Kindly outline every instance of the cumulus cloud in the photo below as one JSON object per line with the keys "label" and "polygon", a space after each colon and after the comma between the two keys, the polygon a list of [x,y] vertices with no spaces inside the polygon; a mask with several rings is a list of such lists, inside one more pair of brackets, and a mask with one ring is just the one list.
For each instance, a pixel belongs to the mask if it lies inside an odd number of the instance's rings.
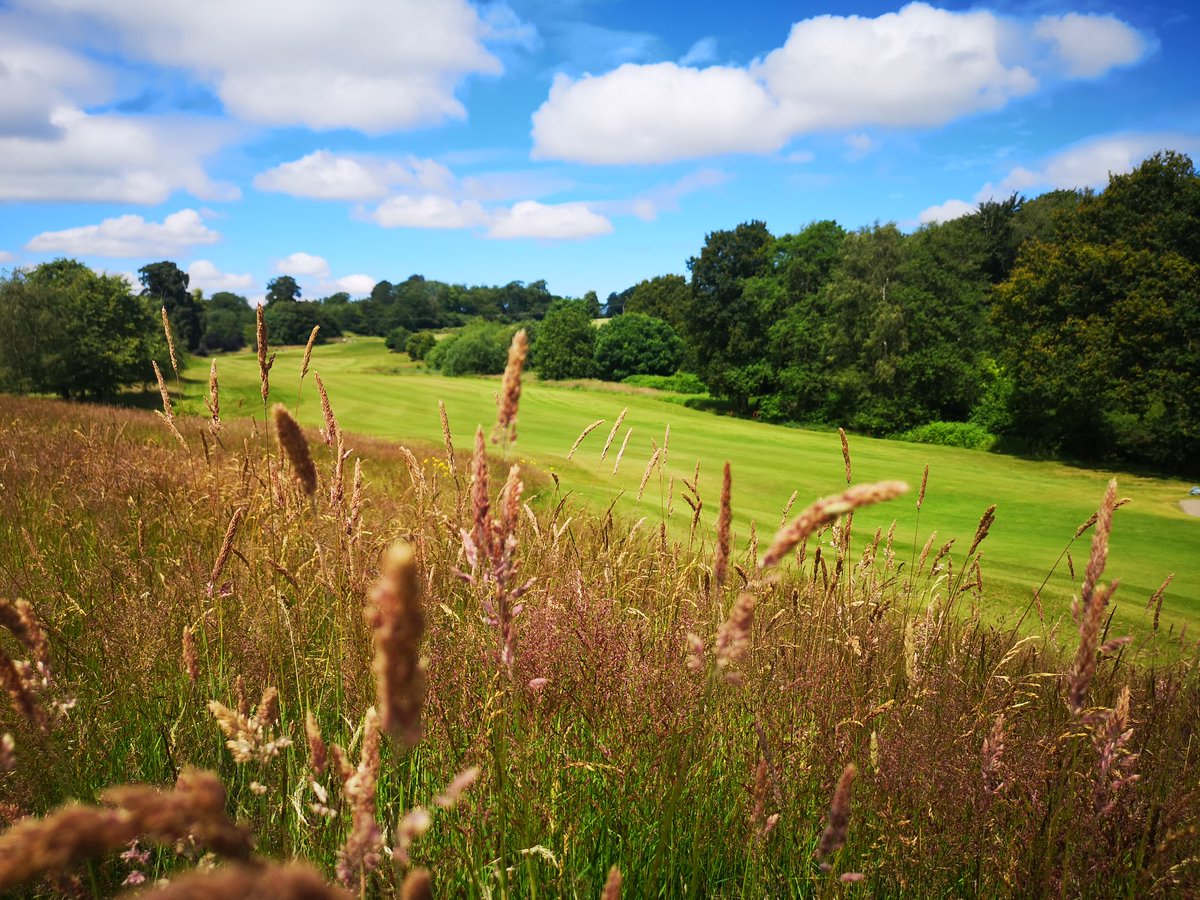
{"label": "cumulus cloud", "polygon": [[25,201],[54,200],[157,204],[166,201],[176,190],[184,190],[202,200],[234,200],[240,193],[235,186],[210,180],[200,160],[230,141],[235,131],[226,125],[185,117],[140,118],[108,114],[91,115],[71,106],[59,106],[51,113],[49,121],[57,131],[56,136],[0,135],[0,200]]}
{"label": "cumulus cloud", "polygon": [[1042,40],[1051,42],[1068,75],[1077,78],[1093,78],[1103,74],[1112,68],[1136,63],[1152,49],[1152,42],[1125,23],[1110,14],[1105,16],[1071,13],[1061,16],[1045,16],[1037,21],[1033,35]]}
{"label": "cumulus cloud", "polygon": [[330,268],[328,263],[323,257],[302,252],[295,252],[284,258],[277,261],[274,267],[277,273],[304,277],[327,278],[330,273]]}
{"label": "cumulus cloud", "polygon": [[610,233],[613,229],[611,222],[605,217],[594,212],[585,203],[577,202],[554,204],[543,204],[536,201],[523,201],[515,204],[511,209],[498,212],[486,236],[497,239],[536,238],[547,239],[582,239]]}
{"label": "cumulus cloud", "polygon": [[376,279],[366,274],[356,273],[339,278],[334,282],[338,289],[354,296],[368,295],[377,283]]}
{"label": "cumulus cloud", "polygon": [[216,243],[221,235],[205,226],[198,212],[192,209],[183,209],[166,217],[161,223],[147,221],[139,215],[127,215],[103,220],[100,224],[40,233],[30,240],[26,247],[30,252],[47,253],[59,252],[71,256],[93,256],[118,258],[169,257],[186,253],[192,246]]}
{"label": "cumulus cloud", "polygon": [[847,149],[844,154],[845,159],[852,162],[860,160],[879,148],[879,143],[869,135],[862,133],[856,133],[845,136],[843,142]]}
{"label": "cumulus cloud", "polygon": [[939,223],[948,221],[972,214],[976,211],[977,206],[958,199],[951,199],[941,204],[928,207],[919,214],[918,221],[922,224]]}
{"label": "cumulus cloud", "polygon": [[15,261],[16,255],[8,251],[0,250],[0,264],[6,264]]}
{"label": "cumulus cloud", "polygon": [[255,280],[251,274],[238,274],[222,272],[211,260],[195,260],[188,266],[189,284],[191,288],[198,288],[210,295],[217,292],[224,291],[243,293],[254,286]]}
{"label": "cumulus cloud", "polygon": [[669,62],[650,65],[626,64],[603,76],[585,76],[577,80],[562,74],[555,77],[548,100],[533,114],[534,159],[561,159],[594,164],[655,163],[735,152],[769,152],[780,149],[788,137],[778,118],[777,103],[762,84],[743,69],[716,66],[704,69],[687,68]]}
{"label": "cumulus cloud", "polygon": [[61,48],[43,42],[21,32],[20,26],[8,17],[0,16],[0,136],[18,136],[47,139],[58,136],[61,129],[50,119],[57,106],[70,105],[72,96],[79,102],[99,102],[108,96],[109,80],[98,66]]}
{"label": "cumulus cloud", "polygon": [[396,187],[416,188],[428,191],[445,191],[455,180],[448,168],[434,160],[408,156],[400,160],[385,159],[366,155],[337,154],[323,148],[291,162],[284,163],[257,175],[253,185],[260,190],[284,193],[299,197],[333,200],[362,201],[383,199]]}
{"label": "cumulus cloud", "polygon": [[490,218],[479,202],[473,200],[459,201],[449,197],[428,194],[421,196],[398,195],[383,202],[370,215],[371,220],[384,227],[393,228],[398,227],[448,229],[468,228],[487,224]]}
{"label": "cumulus cloud", "polygon": [[[785,44],[745,67],[627,64],[601,75],[558,76],[532,120],[533,157],[599,164],[654,163],[734,152],[773,153],[798,134],[878,126],[903,128],[939,126],[966,115],[998,109],[1040,87],[1038,72],[1086,78],[1141,57],[1144,40],[1125,24],[1111,17],[1045,18],[1037,26],[984,11],[948,11],[913,2],[898,12],[872,17],[822,15],[794,23]],[[1100,47],[1084,62],[1077,47],[1087,29],[1103,32]]]}
{"label": "cumulus cloud", "polygon": [[492,8],[485,20],[467,0],[390,0],[343,0],[335,5],[322,0],[208,0],[202,3],[165,3],[160,0],[18,0],[31,10],[60,12],[74,21],[95,21],[97,38],[115,32],[119,50],[128,56],[186,69],[213,86],[229,113],[245,121],[267,125],[301,125],[317,129],[350,128],[376,133],[464,118],[467,113],[455,93],[469,75],[499,75],[503,67],[485,43],[530,39],[514,16]]}

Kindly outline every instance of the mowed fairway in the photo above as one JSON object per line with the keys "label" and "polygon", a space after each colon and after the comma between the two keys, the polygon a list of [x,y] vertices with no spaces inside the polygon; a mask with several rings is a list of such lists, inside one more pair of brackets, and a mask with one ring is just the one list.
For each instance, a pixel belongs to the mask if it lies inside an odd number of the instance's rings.
{"label": "mowed fairway", "polygon": [[[699,460],[703,517],[698,539],[711,540],[724,461],[732,463],[734,528],[742,552],[755,522],[761,546],[771,541],[792,491],[798,492],[793,514],[815,498],[840,491],[846,485],[838,434],[791,429],[693,411],[648,392],[554,385],[527,379],[521,398],[517,441],[508,456],[555,474],[581,505],[601,513],[619,493],[616,509],[630,525],[644,515],[652,529],[667,510],[669,478],[675,477],[672,534],[686,538],[692,510],[682,501],[680,478],[690,479]],[[860,541],[896,521],[897,555],[906,560],[937,530],[936,546],[955,537],[955,567],[970,544],[982,512],[994,502],[997,517],[983,548],[983,573],[990,613],[1002,615],[1024,608],[1078,527],[1098,506],[1111,473],[971,451],[850,436],[854,482],[905,479],[913,490],[904,499],[858,513],[853,524]],[[386,352],[380,339],[362,338],[315,348],[298,410],[303,424],[315,427],[322,419],[312,372],[321,374],[342,429],[410,442],[442,443],[437,401],[445,402],[457,449],[469,451],[477,423],[491,434],[498,378],[446,378],[407,364],[407,357]],[[1200,519],[1187,516],[1177,505],[1190,485],[1178,481],[1118,475],[1119,494],[1134,501],[1116,512],[1107,575],[1122,582],[1116,596],[1116,627],[1134,629],[1147,622],[1146,602],[1170,572],[1176,575],[1165,596],[1162,625],[1200,622]],[[249,352],[218,358],[222,415],[262,415],[257,359]],[[271,399],[295,409],[303,348],[281,347],[271,374]],[[1068,614],[1072,587],[1066,559],[1041,595],[1048,622]],[[187,372],[183,384],[189,411],[200,413],[208,379],[199,359]],[[655,441],[660,447],[670,425],[669,453],[665,467],[651,478],[640,503],[635,498]],[[605,461],[598,459],[612,424],[625,406],[629,411]],[[1080,576],[1089,550],[1089,534],[1070,547],[1076,571]],[[570,461],[566,454],[583,428],[601,417],[605,422],[590,434]],[[926,463],[931,473],[917,531],[916,494]],[[633,430],[618,473],[613,474],[614,459],[627,429]]]}

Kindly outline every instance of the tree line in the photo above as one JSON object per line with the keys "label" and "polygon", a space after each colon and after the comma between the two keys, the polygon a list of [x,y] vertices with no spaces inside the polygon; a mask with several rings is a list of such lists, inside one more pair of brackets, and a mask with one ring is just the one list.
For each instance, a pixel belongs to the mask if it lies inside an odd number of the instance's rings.
{"label": "tree line", "polygon": [[[1097,192],[1065,190],[980,203],[973,214],[906,233],[890,222],[848,231],[835,221],[815,221],[796,233],[775,236],[758,220],[710,233],[684,275],[659,275],[608,296],[603,327],[594,327],[603,310],[594,291],[576,299],[552,295],[544,281],[471,287],[412,276],[400,282],[379,281],[365,299],[338,293],[309,302],[291,275],[269,281],[264,312],[273,343],[303,343],[317,324],[322,341],[346,333],[371,334],[448,374],[501,371],[508,339],[518,326],[531,331],[531,364],[543,379],[693,373],[726,410],[775,422],[841,426],[872,435],[923,435],[963,444],[994,436],[1013,449],[1190,474],[1200,471],[1200,178],[1188,156],[1168,151],[1157,154]],[[0,278],[0,389],[88,397],[111,397],[121,386],[148,379],[149,361],[164,356],[157,310],[165,307],[181,347],[199,355],[253,344],[254,311],[243,296],[223,291],[203,298],[176,264],[167,260],[142,267],[137,296],[121,278],[98,275],[76,261],[60,260]],[[435,342],[433,331],[458,330]]]}

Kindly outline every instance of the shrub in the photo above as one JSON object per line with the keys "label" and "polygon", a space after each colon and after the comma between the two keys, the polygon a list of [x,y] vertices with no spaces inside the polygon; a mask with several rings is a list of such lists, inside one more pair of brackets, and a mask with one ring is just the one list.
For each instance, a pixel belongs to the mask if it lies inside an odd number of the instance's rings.
{"label": "shrub", "polygon": [[480,321],[467,326],[458,334],[445,339],[434,346],[426,356],[426,362],[446,375],[455,376],[471,374],[498,374],[503,372],[507,359],[507,351],[513,331],[511,327]]}
{"label": "shrub", "polygon": [[637,313],[626,313],[610,321],[595,338],[595,362],[598,376],[606,380],[619,381],[636,374],[668,375],[676,371],[682,359],[684,348],[683,342],[668,323],[660,319]]}
{"label": "shrub", "polygon": [[417,361],[424,360],[437,342],[432,332],[426,331],[413,333],[407,340],[405,349],[412,360]]}
{"label": "shrub", "polygon": [[585,378],[592,374],[592,357],[597,338],[587,306],[581,301],[555,302],[540,324],[531,344],[531,365],[543,379]]}
{"label": "shrub", "polygon": [[957,447],[966,449],[989,450],[995,442],[995,437],[984,428],[974,423],[936,421],[912,428],[896,436],[898,439],[918,443]]}
{"label": "shrub", "polygon": [[397,326],[388,333],[385,338],[385,345],[391,352],[404,352],[407,348],[407,343],[412,333],[402,326]]}

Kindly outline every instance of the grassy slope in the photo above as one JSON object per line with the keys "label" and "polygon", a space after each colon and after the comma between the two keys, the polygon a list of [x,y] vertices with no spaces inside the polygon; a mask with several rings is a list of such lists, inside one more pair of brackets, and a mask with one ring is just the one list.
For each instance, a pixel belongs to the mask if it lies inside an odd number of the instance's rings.
{"label": "grassy slope", "polygon": [[[793,513],[815,497],[835,492],[845,483],[838,436],[715,416],[666,403],[654,394],[597,390],[527,382],[521,400],[518,441],[510,454],[557,473],[563,486],[602,510],[618,490],[626,491],[616,508],[628,516],[657,518],[667,501],[667,476],[676,477],[673,527],[686,529],[690,512],[679,496],[678,478],[690,478],[699,459],[705,523],[714,521],[722,462],[732,462],[735,527],[740,542],[748,539],[750,521],[757,523],[761,544],[770,541],[793,489],[799,493]],[[997,519],[984,546],[984,575],[989,595],[1005,608],[1023,607],[1079,524],[1097,507],[1110,473],[976,452],[851,436],[855,482],[900,478],[917,488],[926,463],[931,471],[916,544],[923,544],[931,528],[938,531],[937,544],[956,537],[956,560],[967,549],[982,511],[995,502]],[[459,449],[469,449],[473,426],[494,422],[496,379],[448,378],[430,374],[385,351],[381,340],[369,338],[315,348],[311,368],[323,378],[342,429],[405,441],[442,441],[436,401],[444,400]],[[1200,623],[1200,520],[1185,515],[1176,504],[1188,488],[1183,482],[1120,475],[1120,494],[1134,499],[1116,515],[1108,572],[1120,579],[1116,619],[1125,628],[1143,620],[1145,602],[1169,572],[1176,576],[1165,597],[1164,623]],[[244,353],[218,359],[223,414],[261,414],[256,358]],[[914,495],[859,516],[854,527],[860,536],[896,519],[898,544],[906,553],[916,533]],[[281,348],[272,374],[273,398],[295,408],[301,349]],[[670,424],[669,457],[662,482],[652,481],[640,505],[634,500],[646,461]],[[626,405],[629,409],[622,431],[632,426],[632,436],[618,475],[612,476],[612,463],[623,436],[618,436],[604,464],[598,458],[612,422]],[[1043,595],[1048,618],[1055,619],[1067,611],[1071,591],[1066,562]],[[184,378],[189,410],[200,412],[207,383],[199,361]],[[311,375],[305,384],[300,419],[309,426],[319,423],[320,411]],[[605,419],[568,462],[565,456],[581,429],[599,417]],[[1071,548],[1080,568],[1088,552],[1086,537]]]}

